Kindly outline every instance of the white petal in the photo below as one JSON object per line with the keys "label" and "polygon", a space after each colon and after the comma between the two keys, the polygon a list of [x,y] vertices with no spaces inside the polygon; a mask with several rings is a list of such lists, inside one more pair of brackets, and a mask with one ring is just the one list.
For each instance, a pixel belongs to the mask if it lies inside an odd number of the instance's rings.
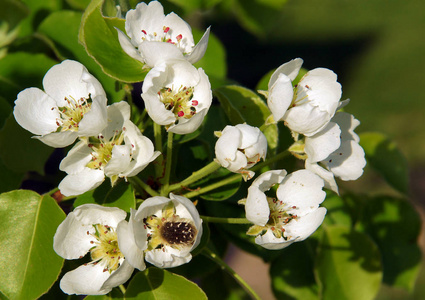
{"label": "white petal", "polygon": [[273,250],[279,250],[285,248],[290,245],[295,241],[293,240],[286,240],[282,237],[278,238],[275,237],[271,230],[268,230],[264,235],[260,235],[255,238],[255,243],[261,246],[266,249]]}
{"label": "white petal", "polygon": [[321,111],[319,107],[310,105],[301,105],[293,107],[287,110],[283,118],[287,125],[292,131],[296,132],[309,136],[313,135],[321,130],[325,127],[332,117],[329,113],[325,111]]}
{"label": "white petal", "polygon": [[[201,235],[202,233],[202,220],[200,217],[199,213],[196,208],[192,201],[185,197],[176,195],[170,193],[170,198],[178,203],[176,206],[176,212],[180,217],[185,218],[192,219],[198,231],[198,234]],[[186,211],[190,214],[188,216],[185,211]]]}
{"label": "white petal", "polygon": [[260,191],[264,192],[269,190],[272,186],[276,184],[280,184],[284,179],[287,173],[286,170],[271,170],[273,171],[269,171],[265,172],[256,178],[252,184],[259,187]]}
{"label": "white petal", "polygon": [[61,162],[59,168],[61,171],[65,171],[69,174],[76,174],[81,172],[85,169],[87,164],[92,160],[91,152],[92,150],[88,146],[86,142],[80,141],[70,150],[65,158]]}
{"label": "white petal", "polygon": [[144,169],[148,164],[156,159],[161,153],[158,151],[154,152],[154,148],[153,144],[150,139],[142,135],[140,131],[135,124],[128,120],[123,124],[126,129],[125,134],[125,140],[126,146],[131,147],[132,155],[132,159],[126,168],[122,171],[121,175],[128,177],[134,176]]}
{"label": "white petal", "polygon": [[111,273],[111,275],[104,283],[101,288],[103,290],[111,289],[124,283],[128,281],[133,273],[134,269],[126,260],[124,260],[118,269]]}
{"label": "white petal", "polygon": [[114,135],[117,131],[121,131],[124,125],[124,122],[130,119],[130,105],[125,101],[121,101],[113,104],[107,107],[107,127],[103,129],[102,134],[106,140],[110,140]]}
{"label": "white petal", "polygon": [[305,163],[305,167],[306,169],[311,171],[319,176],[324,180],[326,188],[330,189],[336,193],[339,194],[337,184],[335,180],[334,175],[333,173],[315,163],[310,162],[308,158]]}
{"label": "white petal", "polygon": [[337,124],[333,122],[329,122],[324,129],[312,136],[305,138],[305,151],[311,162],[316,162],[321,161],[325,159],[333,152],[339,148],[341,144],[341,132],[340,128]]}
{"label": "white petal", "polygon": [[198,43],[186,57],[187,61],[193,64],[199,61],[204,55],[207,49],[209,36],[210,32],[210,27],[208,27],[204,34]]}
{"label": "white petal", "polygon": [[162,102],[161,102],[157,93],[152,91],[144,92],[142,95],[146,108],[147,112],[154,122],[160,125],[167,125],[174,124],[176,118],[174,114],[170,111],[166,110],[166,109]]}
{"label": "white petal", "polygon": [[184,59],[182,52],[175,46],[169,43],[164,42],[150,41],[145,41],[139,46],[139,50],[144,58],[147,66],[152,68],[161,63],[166,61],[173,60]]}
{"label": "white petal", "polygon": [[212,96],[211,85],[208,77],[205,72],[201,67],[197,71],[199,78],[198,82],[196,83],[195,88],[193,94],[193,100],[198,100],[198,104],[197,109],[198,112],[202,110],[208,110],[211,105],[212,101]]}
{"label": "white petal", "polygon": [[60,116],[56,106],[56,101],[38,88],[27,88],[19,93],[15,101],[15,105],[13,113],[17,123],[25,129],[36,135],[44,135],[57,130],[58,126],[56,121]]}
{"label": "white petal", "polygon": [[337,81],[337,75],[332,71],[328,69],[324,68],[317,68],[308,72],[300,81],[298,85],[298,89],[305,89],[306,94],[308,95],[308,99],[311,101],[311,105],[315,106],[319,106],[321,111],[326,111],[332,116],[333,116],[338,106],[341,96],[342,92],[341,85]]}
{"label": "white petal", "polygon": [[101,170],[94,170],[89,168],[85,168],[84,170],[76,174],[72,174],[68,175],[60,182],[59,187],[60,190],[63,195],[68,196],[80,195],[99,186],[104,180],[104,172]]}
{"label": "white petal", "polygon": [[[125,261],[127,262],[132,266],[142,271],[146,268],[144,261],[144,254],[143,250],[146,250],[140,248],[136,245],[135,240],[133,229],[131,224],[134,220],[129,223],[123,219],[118,225],[116,230],[119,248],[125,257]],[[136,224],[140,226],[142,224]],[[145,235],[148,233],[146,231]]]}
{"label": "white petal", "polygon": [[33,138],[37,139],[49,146],[57,148],[62,148],[72,144],[78,136],[78,133],[73,131],[66,131],[62,132],[52,132],[52,133],[41,136],[34,136]]}
{"label": "white petal", "polygon": [[285,114],[292,101],[293,97],[293,88],[292,83],[289,77],[284,74],[280,74],[274,83],[274,85],[269,88],[269,94],[267,98],[267,104],[269,108],[273,115],[273,117],[276,122],[280,120]]}
{"label": "white petal", "polygon": [[239,124],[235,126],[235,127],[241,131],[242,136],[240,148],[243,149],[247,148],[257,143],[259,136],[261,132],[257,127],[255,127],[245,124]]}
{"label": "white petal", "polygon": [[[282,201],[288,209],[287,211],[298,216],[302,216],[314,210],[324,201],[326,194],[322,189],[324,185],[324,181],[316,174],[308,170],[299,170],[288,175],[279,186],[276,193],[278,200]],[[294,210],[293,206],[297,207]]]}
{"label": "white petal", "polygon": [[259,133],[259,137],[257,143],[256,143],[250,147],[243,149],[245,150],[245,154],[248,158],[252,158],[258,154],[260,158],[265,159],[265,158],[267,154],[267,140],[264,134],[260,131]]}
{"label": "white petal", "polygon": [[122,172],[128,168],[130,164],[131,159],[130,154],[130,147],[132,146],[126,145],[115,145],[112,149],[112,156],[111,158],[106,165],[104,169],[105,175],[109,177],[120,174]]}
{"label": "white petal", "polygon": [[122,48],[129,56],[143,63],[146,61],[144,59],[139,52],[132,43],[130,39],[121,31],[117,28],[114,28],[117,30],[118,36],[119,41]]}
{"label": "white petal", "polygon": [[107,100],[105,96],[101,95],[95,97],[94,96],[90,111],[85,114],[79,124],[78,133],[79,136],[95,136],[103,130],[107,125]]}
{"label": "white petal", "polygon": [[59,64],[54,66],[48,71],[43,79],[43,85],[46,92],[49,95],[54,99],[59,107],[67,106],[67,102],[65,101],[65,97],[69,98],[72,97],[76,100],[82,97],[86,98],[90,95],[93,98],[99,95],[107,96],[106,95],[101,85],[97,79],[91,75],[83,65],[78,62],[70,60],[66,60]]}
{"label": "white petal", "polygon": [[300,218],[291,220],[285,227],[285,234],[291,238],[295,238],[296,241],[303,241],[313,233],[322,223],[326,214],[327,210],[323,207],[319,207],[319,208]]}
{"label": "white petal", "polygon": [[332,118],[332,122],[335,122],[340,126],[341,130],[341,139],[344,141],[349,140],[353,140],[357,142],[357,144],[360,140],[358,136],[354,131],[357,126],[360,125],[360,121],[354,118],[354,116],[350,114],[343,112],[339,112],[335,114],[336,115]]}
{"label": "white petal", "polygon": [[146,252],[145,260],[159,268],[170,268],[179,266],[186,263],[190,262],[192,255],[189,253],[184,256],[180,256],[175,254],[172,254],[179,250],[176,250],[170,247],[166,247],[165,253],[162,249],[157,249]]}
{"label": "white petal", "polygon": [[[145,200],[138,208],[134,218],[136,222],[142,222],[145,217],[152,215],[162,215],[162,209],[165,205],[171,201],[170,199],[165,197],[159,196],[154,196],[156,197],[151,197]],[[137,244],[137,240],[136,238],[136,242]]]}
{"label": "white petal", "polygon": [[301,58],[297,58],[283,64],[279,67],[276,70],[272,75],[269,82],[269,91],[271,88],[275,83],[280,74],[283,74],[287,76],[292,81],[296,78],[303,63],[303,61]]}
{"label": "white petal", "polygon": [[227,125],[222,132],[222,134],[216,143],[215,148],[215,153],[216,157],[222,166],[227,168],[231,162],[235,160],[238,150],[237,150],[240,146],[242,142],[242,135],[240,130],[233,126]]}
{"label": "white petal", "polygon": [[100,264],[95,265],[91,264],[82,265],[76,269],[65,274],[62,278],[60,282],[60,287],[64,293],[68,294],[87,295],[102,295],[106,294],[112,290],[112,288],[108,288],[102,289],[102,286],[105,282],[110,276],[109,272],[103,272],[104,267]]}
{"label": "white petal", "polygon": [[[176,14],[172,12],[166,16],[163,21],[163,26],[171,28],[167,34],[167,38],[168,36],[174,42],[178,42],[179,48],[183,50],[184,53],[190,53],[194,46],[194,42],[193,38],[192,31],[188,23],[187,23]],[[179,35],[183,38],[179,41],[175,38]]]}
{"label": "white petal", "polygon": [[246,218],[251,222],[256,225],[265,226],[269,219],[270,211],[266,196],[263,192],[259,190],[258,186],[251,185],[248,191],[248,195],[245,206]]}
{"label": "white petal", "polygon": [[206,114],[208,111],[208,109],[205,109],[201,111],[196,113],[192,118],[188,119],[184,119],[184,118],[180,119],[178,123],[174,124],[169,127],[168,131],[171,132],[178,134],[188,134],[194,132],[202,123]]}
{"label": "white petal", "polygon": [[229,171],[233,172],[237,172],[241,171],[247,167],[247,158],[245,154],[240,151],[238,151],[237,150],[235,159],[232,161],[230,161],[230,164],[226,167]]}
{"label": "white petal", "polygon": [[327,158],[324,162],[332,173],[336,176],[340,178],[345,181],[358,179],[363,173],[363,169],[366,165],[365,154],[363,148],[359,144],[352,140],[343,142],[340,148]]}

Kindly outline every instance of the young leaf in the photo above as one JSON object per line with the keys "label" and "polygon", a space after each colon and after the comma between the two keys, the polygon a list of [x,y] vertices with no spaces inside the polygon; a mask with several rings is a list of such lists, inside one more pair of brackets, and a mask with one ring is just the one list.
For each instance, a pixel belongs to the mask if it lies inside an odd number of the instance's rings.
{"label": "young leaf", "polygon": [[143,68],[144,64],[132,58],[124,52],[118,40],[118,36],[114,26],[123,29],[125,20],[123,19],[103,17],[101,11],[103,0],[92,0],[83,15],[79,35],[79,40],[84,46],[87,52],[101,67],[106,74],[117,80],[127,82],[139,82],[143,80],[147,72]]}
{"label": "young leaf", "polygon": [[384,135],[380,133],[371,132],[360,134],[360,144],[364,149],[368,163],[378,172],[382,175],[387,182],[394,188],[403,193],[406,194],[408,190],[408,167],[406,159],[394,143]]}
{"label": "young leaf", "polygon": [[370,299],[374,299],[379,290],[382,278],[382,272],[381,257],[378,248],[366,234],[354,231],[345,226],[336,225],[334,226],[324,226],[322,238],[319,244],[316,260],[315,271],[319,284],[320,293],[323,299],[360,299],[365,300]]}
{"label": "young leaf", "polygon": [[6,193],[0,195],[0,248],[2,252],[0,259],[0,293],[10,299],[36,299],[49,290],[49,289],[57,279],[63,264],[63,259],[53,251],[53,237],[59,224],[65,219],[65,214],[51,197],[39,195],[33,191],[19,190]]}
{"label": "young leaf", "polygon": [[143,272],[137,273],[130,282],[125,294],[126,299],[144,299],[166,300],[171,299],[176,300],[197,299],[202,300],[207,298],[204,292],[194,283],[179,275],[174,274],[165,270],[156,268],[149,268]]}

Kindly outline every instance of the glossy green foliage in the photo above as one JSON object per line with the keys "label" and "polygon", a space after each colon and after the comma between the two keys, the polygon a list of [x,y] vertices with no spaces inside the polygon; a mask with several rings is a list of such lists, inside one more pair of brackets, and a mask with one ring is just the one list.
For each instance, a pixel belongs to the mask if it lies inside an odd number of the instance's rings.
{"label": "glossy green foliage", "polygon": [[0,195],[0,248],[2,252],[0,259],[0,292],[9,299],[35,299],[47,292],[57,279],[64,260],[53,251],[53,237],[59,224],[64,220],[65,215],[53,199],[47,196],[41,196],[32,191],[18,190]]}

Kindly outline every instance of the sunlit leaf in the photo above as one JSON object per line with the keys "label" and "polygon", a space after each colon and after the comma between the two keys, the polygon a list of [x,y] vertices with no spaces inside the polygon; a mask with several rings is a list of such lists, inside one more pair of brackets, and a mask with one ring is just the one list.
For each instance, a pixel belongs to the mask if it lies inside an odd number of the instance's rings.
{"label": "sunlit leaf", "polygon": [[92,0],[83,15],[79,35],[79,40],[84,46],[87,52],[101,67],[106,74],[117,80],[128,82],[139,82],[143,80],[147,72],[143,68],[143,64],[127,55],[123,50],[118,40],[118,36],[114,26],[123,29],[125,20],[123,19],[103,17],[101,13],[101,7],[104,0]]}
{"label": "sunlit leaf", "polygon": [[319,282],[319,289],[323,299],[360,299],[365,300],[370,299],[374,299],[379,290],[382,278],[382,273],[381,256],[377,247],[367,235],[359,232],[354,231],[348,227],[339,225],[333,226],[324,226],[322,238],[320,242],[316,259],[315,271]]}
{"label": "sunlit leaf", "polygon": [[365,152],[367,161],[376,171],[380,173],[391,186],[403,193],[407,193],[408,189],[408,167],[407,160],[397,147],[394,142],[389,139],[383,134],[370,132],[371,133],[364,133],[360,134],[360,144],[363,148]]}
{"label": "sunlit leaf", "polygon": [[53,237],[59,224],[64,220],[65,215],[54,200],[47,196],[43,197],[31,191],[20,190],[6,193],[0,195],[0,248],[2,252],[0,259],[0,292],[10,299],[36,299],[48,290],[57,279],[64,260],[53,251]]}
{"label": "sunlit leaf", "polygon": [[204,292],[194,283],[179,275],[174,274],[165,270],[156,268],[149,268],[143,272],[137,273],[130,282],[125,294],[125,299],[162,300],[166,300],[171,299],[176,300],[197,299],[201,300],[207,298]]}

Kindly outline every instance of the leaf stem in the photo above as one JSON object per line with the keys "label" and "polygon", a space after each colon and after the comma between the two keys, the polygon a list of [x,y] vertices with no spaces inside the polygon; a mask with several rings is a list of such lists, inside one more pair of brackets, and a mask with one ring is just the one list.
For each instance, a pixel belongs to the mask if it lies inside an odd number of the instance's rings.
{"label": "leaf stem", "polygon": [[167,148],[166,162],[165,173],[164,183],[162,186],[161,191],[161,195],[163,196],[167,196],[169,187],[170,173],[171,175],[172,160],[173,152],[172,154],[173,146],[173,133],[168,131]]}
{"label": "leaf stem", "polygon": [[119,284],[119,288],[124,295],[126,293],[126,289],[122,283],[120,286]]}
{"label": "leaf stem", "polygon": [[185,197],[189,198],[197,196],[206,193],[210,191],[221,187],[230,183],[232,183],[239,179],[241,179],[242,176],[239,174],[235,174],[220,181],[207,186],[203,187],[198,190],[192,191],[183,195]]}
{"label": "leaf stem", "polygon": [[132,176],[134,177],[129,177],[128,180],[136,189],[139,187],[140,187],[145,191],[152,196],[159,196],[159,193],[151,188],[151,187],[142,180],[136,176]]}
{"label": "leaf stem", "polygon": [[251,224],[251,222],[245,218],[227,218],[217,217],[205,216],[201,216],[202,219],[207,222],[216,223],[236,224]]}
{"label": "leaf stem", "polygon": [[209,175],[217,170],[222,166],[213,160],[212,162],[197,171],[194,172],[188,177],[182,181],[178,183],[170,185],[167,192],[170,192],[187,186],[194,182],[195,182]]}
{"label": "leaf stem", "polygon": [[204,248],[202,254],[210,259],[216,263],[221,267],[221,269],[226,271],[238,282],[241,287],[243,287],[252,298],[257,300],[261,300],[261,299],[257,293],[252,289],[243,278],[232,269],[217,255],[207,248]]}

